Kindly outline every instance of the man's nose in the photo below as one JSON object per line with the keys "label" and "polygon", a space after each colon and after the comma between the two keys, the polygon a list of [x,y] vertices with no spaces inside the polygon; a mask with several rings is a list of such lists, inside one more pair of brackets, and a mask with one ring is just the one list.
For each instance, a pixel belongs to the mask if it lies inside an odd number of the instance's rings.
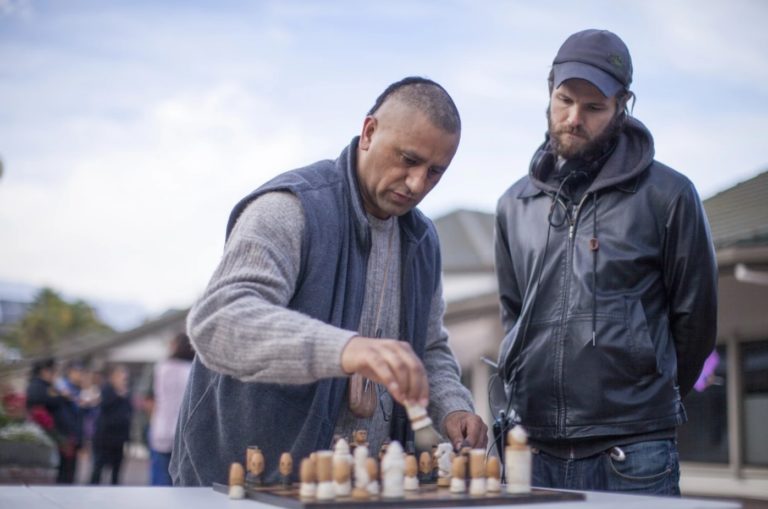
{"label": "man's nose", "polygon": [[406,186],[411,194],[418,196],[422,194],[426,188],[427,182],[427,168],[418,167],[416,168],[411,168],[406,177]]}
{"label": "man's nose", "polygon": [[582,124],[583,118],[583,113],[581,109],[577,106],[573,106],[569,111],[567,121],[570,127],[578,127]]}

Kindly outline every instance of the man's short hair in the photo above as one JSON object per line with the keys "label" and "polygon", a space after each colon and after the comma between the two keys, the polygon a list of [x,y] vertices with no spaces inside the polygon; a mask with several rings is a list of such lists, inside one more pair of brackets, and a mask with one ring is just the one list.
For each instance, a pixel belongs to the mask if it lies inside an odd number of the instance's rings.
{"label": "man's short hair", "polygon": [[433,125],[451,134],[459,133],[461,129],[461,122],[458,110],[450,95],[441,85],[427,78],[411,76],[389,85],[376,100],[368,115],[373,116],[388,99],[395,98],[425,114]]}

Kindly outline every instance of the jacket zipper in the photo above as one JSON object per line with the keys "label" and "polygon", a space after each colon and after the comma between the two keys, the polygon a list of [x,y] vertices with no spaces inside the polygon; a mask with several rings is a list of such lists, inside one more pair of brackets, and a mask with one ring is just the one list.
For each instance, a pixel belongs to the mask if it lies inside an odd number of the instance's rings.
{"label": "jacket zipper", "polygon": [[573,262],[574,238],[580,210],[589,193],[585,193],[581,200],[573,209],[572,215],[567,215],[569,225],[566,252],[566,267],[568,271],[565,278],[562,301],[562,307],[559,338],[556,347],[556,359],[557,365],[556,380],[557,424],[556,437],[565,438],[565,434],[567,410],[565,402],[564,373],[565,343],[567,315],[568,313],[568,297],[570,289],[570,283],[573,271]]}

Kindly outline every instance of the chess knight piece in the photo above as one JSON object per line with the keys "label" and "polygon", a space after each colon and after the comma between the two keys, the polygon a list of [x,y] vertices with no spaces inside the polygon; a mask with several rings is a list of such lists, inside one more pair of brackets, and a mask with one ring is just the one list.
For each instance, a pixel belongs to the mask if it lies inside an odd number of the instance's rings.
{"label": "chess knight piece", "polygon": [[310,499],[315,497],[317,489],[316,479],[315,464],[310,458],[304,458],[300,464],[300,482],[299,497],[305,499]]}
{"label": "chess knight piece", "polygon": [[280,480],[282,487],[287,489],[292,486],[292,482],[291,478],[293,469],[293,460],[291,454],[287,452],[283,452],[280,458],[279,467]]}
{"label": "chess knight piece", "polygon": [[246,455],[247,473],[245,477],[245,486],[248,488],[255,488],[264,484],[263,476],[265,468],[265,460],[262,452],[257,445],[247,446]]}
{"label": "chess knight piece", "polygon": [[437,461],[438,469],[438,478],[437,483],[439,487],[449,487],[451,483],[451,468],[454,455],[453,451],[453,447],[449,442],[445,442],[438,445],[435,453],[435,457]]}
{"label": "chess knight piece", "polygon": [[507,492],[512,494],[527,493],[531,492],[531,465],[532,461],[530,448],[527,443],[528,440],[526,432],[522,426],[517,425],[507,434],[507,446],[505,450],[505,463],[507,486]]}
{"label": "chess knight piece", "polygon": [[419,489],[418,470],[418,463],[415,456],[409,453],[405,458],[405,467],[404,490],[409,491],[416,491]]}
{"label": "chess knight piece", "polygon": [[244,480],[245,475],[243,466],[239,463],[236,462],[231,464],[229,473],[228,484],[229,484],[228,495],[230,499],[242,499],[245,497]]}
{"label": "chess knight piece", "polygon": [[402,447],[398,441],[392,441],[389,445],[381,463],[382,477],[382,496],[385,498],[400,498],[404,496],[404,476],[405,464]]}

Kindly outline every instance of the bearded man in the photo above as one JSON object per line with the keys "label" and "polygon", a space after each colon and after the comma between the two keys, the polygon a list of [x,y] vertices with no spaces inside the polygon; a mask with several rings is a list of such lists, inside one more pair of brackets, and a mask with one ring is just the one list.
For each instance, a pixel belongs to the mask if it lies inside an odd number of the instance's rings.
{"label": "bearded man", "polygon": [[504,381],[510,425],[519,421],[528,429],[533,449],[533,485],[548,487],[593,490],[633,491],[679,496],[679,471],[675,428],[686,421],[682,399],[693,385],[707,355],[713,350],[716,331],[717,268],[708,223],[695,188],[685,176],[654,160],[654,140],[646,127],[627,112],[633,71],[629,51],[621,38],[606,30],[585,30],[572,35],[560,47],[549,76],[548,134],[533,156],[528,175],[509,188],[497,202],[496,265],[505,335],[499,354],[499,378]]}

